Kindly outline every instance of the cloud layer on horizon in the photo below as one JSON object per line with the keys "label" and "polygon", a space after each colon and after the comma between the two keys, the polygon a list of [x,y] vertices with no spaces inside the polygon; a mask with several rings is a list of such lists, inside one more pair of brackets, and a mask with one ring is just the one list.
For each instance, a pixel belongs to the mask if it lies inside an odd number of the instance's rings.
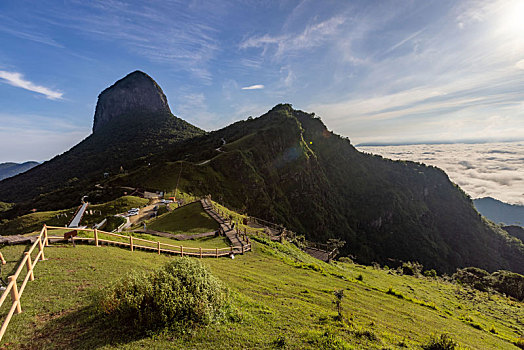
{"label": "cloud layer on horizon", "polygon": [[473,198],[492,197],[507,203],[524,205],[524,171],[524,142],[511,142],[507,143],[461,144],[413,145],[391,146],[367,146],[357,147],[361,151],[380,155],[386,158],[407,160],[414,161],[436,166],[444,170],[453,182],[457,183],[461,188]]}

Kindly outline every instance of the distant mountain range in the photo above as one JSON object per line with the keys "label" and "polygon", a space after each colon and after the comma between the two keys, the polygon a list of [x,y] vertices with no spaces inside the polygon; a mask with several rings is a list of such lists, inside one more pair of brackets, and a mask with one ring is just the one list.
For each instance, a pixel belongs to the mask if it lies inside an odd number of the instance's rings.
{"label": "distant mountain range", "polygon": [[475,266],[492,271],[503,269],[524,273],[524,244],[518,240],[512,240],[503,229],[484,220],[474,208],[471,199],[438,168],[408,161],[395,161],[360,152],[353,147],[348,139],[331,132],[315,114],[293,109],[290,104],[279,104],[260,117],[238,121],[222,129],[208,133],[172,115],[165,96],[159,86],[145,73],[135,71],[101,93],[97,104],[92,135],[68,151],[17,177],[0,181],[0,201],[16,203],[15,207],[0,214],[0,220],[10,220],[35,208],[39,211],[74,207],[83,195],[88,195],[91,203],[118,194],[117,189],[128,186],[151,190],[172,191],[176,188],[198,196],[208,195],[229,207],[282,225],[312,241],[321,242],[336,238],[346,241],[341,254],[354,256],[358,262],[397,265],[402,261],[420,261],[426,268],[451,273],[460,267]]}
{"label": "distant mountain range", "polygon": [[0,180],[14,176],[20,173],[22,173],[38,165],[40,163],[33,161],[27,161],[29,162],[19,163],[8,162],[4,163],[0,163]]}
{"label": "distant mountain range", "polygon": [[524,205],[516,205],[508,204],[490,197],[483,197],[485,198],[474,199],[473,201],[475,206],[480,213],[487,218],[496,223],[503,223],[506,225],[513,225],[524,226]]}

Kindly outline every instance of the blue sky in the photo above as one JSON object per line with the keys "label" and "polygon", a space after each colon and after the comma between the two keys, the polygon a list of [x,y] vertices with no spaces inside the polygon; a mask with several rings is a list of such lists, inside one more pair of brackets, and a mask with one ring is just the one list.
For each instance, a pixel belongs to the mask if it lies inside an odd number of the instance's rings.
{"label": "blue sky", "polygon": [[97,96],[102,90],[130,72],[139,69],[151,75],[164,90],[174,114],[206,130],[217,129],[237,120],[260,115],[278,103],[285,102],[320,116],[330,129],[351,139],[353,143],[384,142],[495,141],[524,139],[524,0],[456,1],[437,0],[401,1],[136,1],[45,1],[3,0],[0,4],[0,161],[46,160],[66,150],[90,134]]}

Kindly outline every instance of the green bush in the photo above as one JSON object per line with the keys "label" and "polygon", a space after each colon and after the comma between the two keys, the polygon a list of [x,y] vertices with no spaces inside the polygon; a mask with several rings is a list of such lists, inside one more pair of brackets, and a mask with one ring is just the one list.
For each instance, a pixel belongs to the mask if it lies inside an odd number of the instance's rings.
{"label": "green bush", "polygon": [[227,291],[220,281],[213,276],[198,260],[189,258],[179,258],[167,264],[158,270],[149,274],[139,273],[132,273],[104,293],[100,305],[102,311],[119,324],[128,324],[138,331],[152,331],[167,328],[178,330],[209,324],[221,317],[225,309],[227,297]]}
{"label": "green bush", "polygon": [[453,279],[461,283],[469,285],[477,290],[486,291],[493,289],[499,293],[503,293],[519,300],[524,300],[524,276],[513,272],[501,270],[493,273],[490,275],[487,271],[473,267],[469,267],[460,269],[453,275]]}
{"label": "green bush", "polygon": [[109,216],[106,223],[102,228],[103,231],[111,232],[111,231],[115,230],[121,225],[127,221],[124,217],[116,216]]}
{"label": "green bush", "polygon": [[427,350],[452,350],[457,348],[457,343],[447,334],[440,334],[442,335],[438,336],[433,335],[430,339],[430,341],[426,344],[422,345],[422,349]]}
{"label": "green bush", "polygon": [[429,270],[424,271],[424,276],[432,278],[436,278],[437,276],[437,274],[435,270],[433,269]]}
{"label": "green bush", "polygon": [[338,260],[339,261],[345,263],[353,263],[353,260],[351,258],[344,256],[343,257],[339,257]]}
{"label": "green bush", "polygon": [[515,340],[514,344],[518,347],[522,349],[524,349],[524,337],[520,337],[519,339]]}
{"label": "green bush", "polygon": [[423,265],[417,262],[407,262],[402,264],[402,273],[405,275],[409,275],[416,276],[420,275],[422,271]]}

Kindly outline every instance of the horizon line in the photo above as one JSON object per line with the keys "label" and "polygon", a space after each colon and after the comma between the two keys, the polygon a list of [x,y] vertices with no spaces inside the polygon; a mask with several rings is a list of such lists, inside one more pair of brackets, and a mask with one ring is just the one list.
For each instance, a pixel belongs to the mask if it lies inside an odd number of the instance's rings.
{"label": "horizon line", "polygon": [[524,138],[519,138],[515,139],[508,139],[498,140],[500,139],[492,140],[481,139],[475,140],[459,140],[437,141],[414,141],[382,142],[367,142],[356,144],[355,147],[372,147],[395,146],[400,146],[423,145],[437,145],[460,144],[476,144],[499,143],[505,143],[520,142],[524,141]]}

